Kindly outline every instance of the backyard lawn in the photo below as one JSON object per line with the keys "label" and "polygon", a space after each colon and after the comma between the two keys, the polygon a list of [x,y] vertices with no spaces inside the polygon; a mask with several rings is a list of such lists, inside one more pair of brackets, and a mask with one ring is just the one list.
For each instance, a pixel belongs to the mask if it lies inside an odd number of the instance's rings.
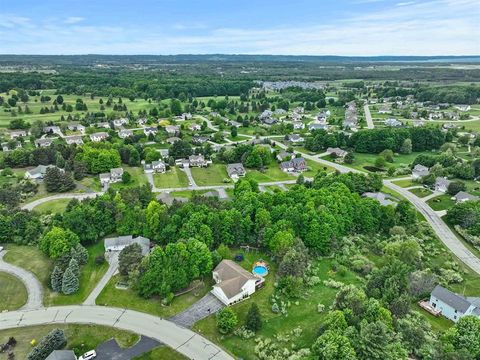
{"label": "backyard lawn", "polygon": [[427,203],[432,209],[436,211],[447,210],[455,205],[455,201],[451,199],[451,195],[445,194],[433,198],[427,201]]}
{"label": "backyard lawn", "polygon": [[165,173],[161,174],[153,174],[154,183],[157,188],[167,188],[184,187],[188,187],[188,180],[187,176],[183,171],[176,167],[170,167],[170,170]]}
{"label": "backyard lawn", "polygon": [[158,316],[167,318],[180,312],[203,297],[211,288],[210,279],[204,283],[200,283],[195,289],[185,294],[175,297],[171,305],[165,306],[161,304],[161,300],[157,298],[145,299],[140,296],[130,289],[117,289],[115,284],[120,280],[120,276],[116,274],[108,283],[96,300],[97,305],[125,308],[147,313]]}
{"label": "backyard lawn", "polygon": [[0,289],[1,295],[0,308],[0,312],[14,310],[18,309],[24,305],[27,301],[28,294],[26,289],[23,283],[18,279],[14,276],[0,271]]}
{"label": "backyard lawn", "polygon": [[200,186],[215,185],[224,185],[226,179],[230,180],[227,173],[226,169],[226,165],[222,164],[212,164],[205,168],[199,168],[197,167],[191,168],[192,175],[194,179],[196,184]]}
{"label": "backyard lawn", "polygon": [[71,200],[72,199],[56,199],[37,205],[33,210],[41,214],[50,213],[54,214],[55,213],[60,213],[64,212],[68,204]]}
{"label": "backyard lawn", "polygon": [[[65,348],[74,350],[77,356],[97,347],[100,344],[114,337],[119,345],[124,348],[133,346],[138,340],[139,336],[130,332],[109,327],[97,325],[89,325],[71,324],[67,325],[61,324],[48,325],[25,327],[0,331],[0,343],[5,343],[9,337],[13,337],[18,341],[14,349],[15,359],[26,359],[27,355],[32,349],[30,342],[34,339],[38,342],[53,329],[59,328],[64,330],[67,338],[67,344]],[[7,359],[7,353],[0,353],[0,360]]]}

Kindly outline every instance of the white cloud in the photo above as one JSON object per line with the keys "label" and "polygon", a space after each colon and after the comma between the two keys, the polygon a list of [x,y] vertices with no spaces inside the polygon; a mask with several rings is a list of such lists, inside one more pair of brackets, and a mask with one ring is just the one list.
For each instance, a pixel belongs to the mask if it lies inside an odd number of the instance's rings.
{"label": "white cloud", "polygon": [[76,24],[85,20],[83,17],[77,17],[73,16],[65,19],[64,22],[66,24]]}

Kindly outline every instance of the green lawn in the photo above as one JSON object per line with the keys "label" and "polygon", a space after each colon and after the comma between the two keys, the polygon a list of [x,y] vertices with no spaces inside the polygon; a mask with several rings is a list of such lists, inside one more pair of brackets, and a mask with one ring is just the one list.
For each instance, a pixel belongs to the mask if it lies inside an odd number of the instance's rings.
{"label": "green lawn", "polygon": [[27,301],[28,296],[27,291],[23,283],[18,279],[14,276],[0,271],[0,312],[14,310],[18,309],[24,305]]}
{"label": "green lawn", "polygon": [[322,171],[332,172],[335,170],[332,167],[325,165],[319,163],[311,160],[306,160],[307,165],[309,169],[308,171],[302,173],[306,177],[314,177],[317,173],[317,172],[321,170]]}
{"label": "green lawn", "polygon": [[410,189],[409,191],[414,194],[418,197],[422,198],[432,194],[433,193],[431,190],[424,188],[413,188],[415,189]]}
{"label": "green lawn", "polygon": [[188,180],[187,176],[183,171],[176,167],[170,167],[170,170],[163,174],[153,174],[154,183],[157,188],[167,188],[184,187],[188,187]]}
{"label": "green lawn", "polygon": [[451,199],[451,195],[445,194],[438,196],[431,199],[427,201],[427,203],[432,209],[436,211],[447,210],[455,205],[455,201]]}
{"label": "green lawn", "polygon": [[92,190],[93,191],[97,191],[95,192],[101,191],[101,187],[100,182],[98,176],[88,176],[77,182],[80,184]]}
{"label": "green lawn", "polygon": [[[378,154],[354,153],[355,161],[351,164],[344,164],[344,165],[360,170],[365,171],[364,166],[375,166],[375,161],[379,156]],[[414,160],[420,153],[416,153],[412,152],[411,154],[395,154],[393,163],[386,163],[385,168],[394,167],[396,168],[403,165],[410,165]]]}
{"label": "green lawn", "polygon": [[131,181],[127,184],[123,184],[122,182],[111,184],[111,188],[116,190],[124,188],[128,188],[140,186],[144,185],[148,183],[148,180],[143,170],[143,168],[139,167],[122,166],[125,172],[126,172],[130,173],[131,177]]}
{"label": "green lawn", "polygon": [[37,205],[33,210],[41,214],[50,213],[63,213],[71,199],[56,199]]}
{"label": "green lawn", "polygon": [[404,180],[394,181],[393,183],[396,185],[401,186],[399,187],[405,188],[418,185],[419,184],[414,182],[410,179],[406,179]]}
{"label": "green lawn", "polygon": [[[34,339],[38,342],[53,329],[58,328],[65,330],[67,340],[67,344],[65,348],[74,350],[77,356],[79,356],[87,351],[94,349],[100,344],[114,337],[122,348],[133,346],[138,340],[139,336],[130,332],[109,327],[97,325],[70,324],[68,325],[61,324],[49,325],[35,326],[4,330],[0,330],[0,343],[5,343],[9,337],[15,337],[17,343],[14,349],[15,359],[26,359],[27,354],[31,351],[32,347],[29,343]],[[0,360],[7,359],[7,353],[0,353]]]}
{"label": "green lawn", "polygon": [[169,306],[162,306],[160,298],[145,299],[136,294],[133,290],[127,289],[117,289],[115,285],[119,280],[121,276],[117,275],[112,278],[96,300],[97,305],[111,306],[131,309],[166,318],[174,315],[180,312],[203,297],[207,292],[211,290],[211,285],[209,280],[187,293],[174,298],[173,303]]}
{"label": "green lawn", "polygon": [[200,186],[215,185],[223,185],[225,184],[224,180],[229,179],[226,169],[226,165],[222,164],[212,164],[205,168],[199,168],[197,167],[191,168],[192,175],[194,179],[196,184]]}
{"label": "green lawn", "polygon": [[136,357],[132,360],[182,360],[187,359],[186,357],[170,348],[167,346],[162,346],[157,348],[138,357]]}
{"label": "green lawn", "polygon": [[268,182],[288,180],[294,180],[295,176],[288,174],[284,172],[280,169],[278,164],[273,163],[268,166],[267,170],[262,171],[254,170],[247,169],[247,177],[252,179],[260,183],[263,182]]}

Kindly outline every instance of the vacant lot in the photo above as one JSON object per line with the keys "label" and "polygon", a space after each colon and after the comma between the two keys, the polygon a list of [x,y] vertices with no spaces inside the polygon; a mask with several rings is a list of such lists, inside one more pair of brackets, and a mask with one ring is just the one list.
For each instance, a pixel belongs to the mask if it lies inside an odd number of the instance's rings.
{"label": "vacant lot", "polygon": [[72,199],[56,199],[37,205],[33,210],[35,211],[42,214],[47,213],[52,213],[52,214],[64,212],[68,204],[71,200]]}
{"label": "vacant lot", "polygon": [[163,174],[153,174],[154,183],[157,188],[166,188],[187,187],[188,185],[188,180],[187,176],[183,171],[176,167],[170,167],[170,170]]}
{"label": "vacant lot", "polygon": [[428,205],[434,210],[436,211],[447,210],[452,207],[455,203],[454,200],[451,199],[451,195],[445,194],[433,198],[427,201]]}
{"label": "vacant lot", "polygon": [[212,164],[205,168],[192,168],[191,171],[194,178],[196,184],[200,186],[213,185],[221,185],[225,184],[224,180],[229,179],[226,169],[226,166],[223,164]]}
{"label": "vacant lot", "polygon": [[432,191],[428,189],[424,188],[415,188],[410,190],[408,190],[417,196],[421,198],[425,197],[432,194]]}

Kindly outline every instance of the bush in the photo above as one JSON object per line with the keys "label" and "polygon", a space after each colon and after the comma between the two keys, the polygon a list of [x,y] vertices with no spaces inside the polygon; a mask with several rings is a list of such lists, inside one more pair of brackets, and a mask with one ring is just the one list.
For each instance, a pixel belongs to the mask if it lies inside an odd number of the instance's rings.
{"label": "bush", "polygon": [[226,307],[219,311],[216,316],[217,320],[217,326],[219,331],[223,334],[227,334],[231,332],[238,323],[238,320],[236,315],[230,307]]}
{"label": "bush", "polygon": [[105,258],[104,254],[101,254],[96,256],[95,261],[96,265],[101,265],[106,261]]}
{"label": "bush", "polygon": [[53,350],[58,350],[63,348],[66,344],[67,340],[64,331],[60,329],[53,329],[50,333],[45,336],[40,342],[27,356],[27,360],[43,360],[47,358]]}

